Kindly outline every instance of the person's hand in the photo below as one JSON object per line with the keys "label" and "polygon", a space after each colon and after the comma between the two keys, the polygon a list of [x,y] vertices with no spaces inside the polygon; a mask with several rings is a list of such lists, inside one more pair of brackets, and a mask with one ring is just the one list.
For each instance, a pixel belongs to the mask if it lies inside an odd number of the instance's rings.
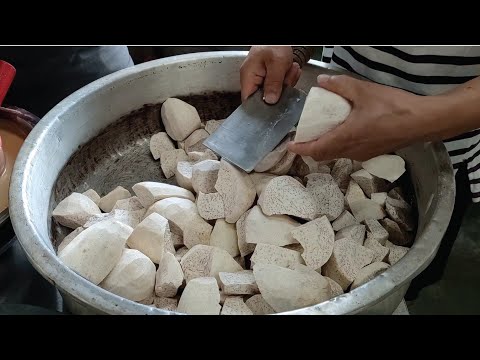
{"label": "person's hand", "polygon": [[241,93],[242,101],[246,100],[253,93],[263,84],[265,101],[270,104],[274,104],[279,100],[282,90],[282,85],[294,86],[297,82],[301,74],[301,70],[298,64],[293,62],[293,52],[291,47],[287,46],[253,46],[250,50],[248,55],[240,69]]}
{"label": "person's hand", "polygon": [[421,139],[424,135],[424,126],[422,122],[427,112],[425,98],[405,91],[390,87],[356,79],[343,75],[337,76],[319,75],[318,80],[318,85],[347,99],[352,104],[352,110],[345,122],[313,141],[304,143],[290,143],[288,147],[291,151],[300,155],[309,156],[318,161],[340,158],[348,158],[360,161],[364,161],[376,156],[392,152]]}

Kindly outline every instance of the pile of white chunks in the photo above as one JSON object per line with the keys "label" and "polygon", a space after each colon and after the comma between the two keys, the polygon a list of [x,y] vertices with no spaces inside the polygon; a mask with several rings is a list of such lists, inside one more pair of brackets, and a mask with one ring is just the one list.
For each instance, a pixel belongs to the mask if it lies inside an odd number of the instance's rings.
{"label": "pile of white chunks", "polygon": [[166,310],[189,314],[257,315],[284,312],[317,304],[361,286],[394,264],[405,255],[412,241],[415,224],[410,206],[404,199],[401,189],[392,183],[405,172],[405,161],[396,155],[384,155],[362,163],[343,158],[325,164],[289,152],[285,143],[294,136],[294,131],[249,174],[222,160],[202,144],[203,140],[219,127],[222,120],[212,120],[202,123],[195,107],[175,98],[169,98],[162,106],[161,114],[166,131],[151,136],[150,147],[153,157],[160,160],[160,165],[166,178],[175,177],[178,186],[148,180],[132,186],[133,193],[119,186],[101,198],[92,188],[83,194],[73,193],[59,203],[53,212],[55,221],[73,230],[58,247],[58,256],[66,266],[102,288],[127,299]]}

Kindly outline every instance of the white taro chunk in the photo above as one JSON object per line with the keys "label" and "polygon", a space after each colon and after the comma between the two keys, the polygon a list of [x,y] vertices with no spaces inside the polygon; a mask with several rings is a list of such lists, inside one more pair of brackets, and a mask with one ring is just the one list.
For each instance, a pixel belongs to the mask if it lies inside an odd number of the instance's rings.
{"label": "white taro chunk", "polygon": [[194,191],[192,184],[192,167],[193,167],[191,163],[187,161],[181,161],[177,163],[177,166],[175,170],[175,175],[176,183],[181,187],[190,191]]}
{"label": "white taro chunk", "polygon": [[279,176],[268,182],[259,198],[258,203],[265,215],[290,215],[309,220],[312,220],[318,216],[318,208],[314,197],[305,187],[292,177],[288,176]]}
{"label": "white taro chunk", "polygon": [[253,313],[251,309],[246,305],[241,296],[228,296],[225,300],[222,308],[221,315],[253,315]]}
{"label": "white taro chunk", "polygon": [[197,110],[189,104],[177,98],[169,98],[162,104],[161,111],[161,117],[167,133],[174,141],[184,141],[194,130],[201,128],[201,121]]}
{"label": "white taro chunk", "polygon": [[371,219],[365,219],[365,224],[367,228],[371,234],[372,237],[378,241],[381,245],[385,245],[385,243],[387,240],[389,236],[389,234],[377,220]]}
{"label": "white taro chunk", "polygon": [[332,223],[332,227],[334,231],[338,231],[343,228],[353,225],[358,224],[358,222],[348,210],[346,210]]}
{"label": "white taro chunk", "polygon": [[169,231],[164,238],[164,252],[169,252],[173,254],[175,254],[175,249],[172,238],[173,234]]}
{"label": "white taro chunk", "polygon": [[335,163],[331,171],[331,175],[343,193],[346,191],[348,186],[349,186],[350,176],[353,170],[352,160],[344,158],[339,158]]}
{"label": "white taro chunk", "polygon": [[120,210],[135,211],[144,209],[143,205],[142,205],[137,196],[133,196],[125,199],[118,200],[115,204],[112,210],[116,210],[116,209]]}
{"label": "white taro chunk", "polygon": [[101,213],[101,211],[97,205],[88,197],[79,193],[73,192],[73,193],[61,201],[52,212],[52,215],[56,222],[71,229],[75,229],[84,225],[88,221],[90,217]]}
{"label": "white taro chunk", "polygon": [[183,149],[177,149],[173,150],[162,152],[160,159],[160,165],[163,172],[166,178],[168,179],[174,176],[176,167],[179,162],[184,161],[188,161],[188,157],[186,153]]}
{"label": "white taro chunk", "polygon": [[327,216],[328,220],[331,221],[335,220],[344,210],[344,195],[331,175],[327,174],[318,174],[321,175],[312,180],[308,181],[306,189],[316,201],[317,209],[318,214]]}
{"label": "white taro chunk", "polygon": [[199,277],[206,277],[211,276],[216,278],[219,280],[218,276],[219,272],[235,272],[243,270],[241,266],[237,263],[229,253],[222,249],[216,247],[205,245],[196,245],[187,252],[182,258],[180,262],[187,283],[193,279]]}
{"label": "white taro chunk", "polygon": [[408,247],[399,246],[395,245],[389,241],[387,241],[385,245],[390,251],[389,250],[388,258],[388,262],[391,266],[395,264],[402,258],[406,255],[409,249]]}
{"label": "white taro chunk", "polygon": [[154,159],[156,160],[160,159],[162,153],[166,151],[174,150],[176,148],[166,132],[160,132],[153,135],[150,139],[150,151]]}
{"label": "white taro chunk", "polygon": [[251,269],[257,264],[272,264],[283,267],[289,267],[296,263],[304,264],[304,261],[299,252],[292,250],[273,245],[260,243],[256,245],[255,249],[251,258]]}
{"label": "white taro chunk", "polygon": [[61,254],[60,253],[75,237],[81,233],[84,229],[83,227],[78,227],[78,228],[74,230],[66,236],[64,238],[60,244],[58,246],[57,250],[57,254]]}
{"label": "white taro chunk", "polygon": [[379,178],[372,175],[365,170],[361,169],[351,174],[351,178],[361,187],[367,197],[370,197],[372,193],[382,192],[386,191],[387,187],[385,180]]}
{"label": "white taro chunk", "polygon": [[152,213],[136,226],[127,241],[127,245],[132,249],[135,249],[140,251],[147,256],[156,264],[160,264],[164,253],[166,238],[170,237],[170,232],[168,220],[162,216],[156,213]]}
{"label": "white taro chunk", "polygon": [[118,200],[126,199],[131,197],[131,193],[126,189],[120,186],[116,187],[116,188],[100,199],[98,204],[101,210],[107,213],[111,211]]}
{"label": "white taro chunk", "polygon": [[328,260],[333,252],[334,242],[334,232],[326,216],[323,216],[296,228],[291,231],[292,236],[301,244],[304,249],[302,256],[305,261],[305,264],[311,268],[318,271]]}
{"label": "white taro chunk", "polygon": [[400,227],[396,222],[388,218],[384,218],[386,219],[380,220],[380,223],[384,229],[388,232],[388,240],[392,243],[399,246],[405,246],[410,244],[412,240],[410,236],[404,231]]}
{"label": "white taro chunk", "polygon": [[253,313],[253,315],[265,315],[272,314],[276,313],[274,309],[265,301],[261,294],[258,294],[251,297],[245,301],[245,303],[250,309]]}
{"label": "white taro chunk", "polygon": [[381,262],[375,262],[368,265],[360,270],[351,286],[351,291],[358,287],[366,283],[374,278],[389,268],[388,264]]}
{"label": "white taro chunk", "polygon": [[204,151],[200,152],[192,152],[188,153],[188,159],[190,162],[197,163],[206,160],[218,160],[217,156],[214,152],[209,149],[205,149]]}
{"label": "white taro chunk", "polygon": [[258,205],[255,205],[250,211],[246,219],[245,225],[246,237],[246,242],[255,244],[262,243],[280,246],[283,246],[295,243],[295,239],[291,236],[291,231],[301,224],[285,215],[278,215],[266,216],[262,211]]}
{"label": "white taro chunk", "polygon": [[286,175],[289,171],[292,166],[295,159],[297,155],[291,151],[287,150],[287,151],[277,164],[276,164],[271,168],[267,171],[272,174],[281,176],[282,175]]}
{"label": "white taro chunk", "polygon": [[157,308],[168,311],[175,312],[177,311],[178,301],[178,300],[173,298],[169,298],[155,297],[154,300],[153,305]]}
{"label": "white taro chunk", "polygon": [[184,150],[188,153],[193,151],[200,152],[205,151],[206,147],[207,146],[203,145],[203,141],[209,136],[209,133],[203,129],[197,129],[187,138],[185,140],[185,146]]}
{"label": "white taro chunk", "polygon": [[178,303],[177,312],[193,315],[219,315],[221,308],[220,303],[220,295],[218,285],[216,279],[212,277],[201,277],[188,282]]}
{"label": "white taro chunk", "polygon": [[255,187],[258,196],[260,196],[263,190],[269,181],[278,176],[276,175],[265,173],[258,173],[252,172],[251,174],[250,172],[250,177]]}
{"label": "white taro chunk", "polygon": [[155,282],[155,266],[152,261],[138,250],[128,249],[124,249],[120,259],[112,270],[104,280],[98,285],[103,288],[115,294],[133,301],[140,301],[150,296],[153,290]]}
{"label": "white taro chunk", "polygon": [[207,120],[205,124],[205,129],[209,134],[213,134],[221,125],[224,121],[225,120]]}
{"label": "white taro chunk", "polygon": [[344,294],[344,292],[341,286],[333,280],[327,277],[324,278],[329,282],[331,293],[332,298]]}
{"label": "white taro chunk", "polygon": [[362,163],[362,167],[366,170],[371,174],[375,176],[380,178],[385,179],[392,183],[402,176],[406,171],[405,166],[405,161],[398,155],[385,154],[373,158]]}
{"label": "white taro chunk", "polygon": [[381,192],[377,193],[372,193],[371,196],[371,200],[372,200],[376,202],[383,207],[385,207],[386,200],[387,196],[387,193],[385,192]]}
{"label": "white taro chunk", "polygon": [[210,237],[210,245],[216,247],[223,249],[229,253],[234,258],[240,254],[238,243],[237,233],[236,229],[235,224],[228,223],[223,219],[218,219],[215,224]]}
{"label": "white taro chunk", "polygon": [[180,263],[176,259],[174,255],[170,253],[165,253],[160,264],[156,273],[155,286],[155,294],[160,297],[174,297],[177,293],[178,289],[182,284],[184,279],[184,275]]}
{"label": "white taro chunk", "polygon": [[242,214],[246,212],[253,204],[256,197],[256,192],[252,181],[247,173],[237,168],[225,161],[221,159],[220,169],[218,173],[218,178],[214,188],[223,196],[225,211],[225,220],[230,223],[236,223]]}
{"label": "white taro chunk", "polygon": [[180,262],[183,257],[187,252],[188,254],[189,249],[187,247],[183,246],[176,250],[175,256],[176,260]]}
{"label": "white taro chunk", "polygon": [[133,229],[128,226],[116,221],[110,222],[101,222],[85,230],[75,237],[63,250],[59,255],[59,259],[69,268],[88,280],[97,285],[109,274],[119,260],[125,247],[126,242]]}
{"label": "white taro chunk", "polygon": [[217,192],[215,185],[217,181],[220,168],[220,161],[212,160],[204,160],[193,165],[192,170],[192,175],[191,182],[194,189],[196,193],[202,192],[207,194]]}
{"label": "white taro chunk", "polygon": [[236,223],[237,236],[238,240],[238,246],[240,253],[241,256],[244,257],[248,255],[254,251],[256,245],[255,244],[247,243],[246,240],[246,230],[245,226],[246,218],[251,210],[249,210],[243,214]]}
{"label": "white taro chunk", "polygon": [[277,164],[284,156],[287,151],[287,144],[291,137],[287,136],[278,146],[276,146],[274,150],[269,153],[255,166],[254,171],[259,173],[267,171]]}
{"label": "white taro chunk", "polygon": [[351,203],[350,206],[352,212],[357,221],[361,222],[367,219],[372,219],[379,220],[385,218],[386,214],[383,208],[377,203],[369,199],[361,199],[363,200],[358,200]]}
{"label": "white taro chunk", "polygon": [[414,222],[410,205],[403,200],[398,200],[387,196],[386,203],[385,207],[387,212],[391,219],[395,221],[400,227],[407,231],[414,231]]}
{"label": "white taro chunk", "polygon": [[142,182],[135,184],[132,188],[139,200],[145,208],[149,207],[157,201],[172,197],[188,199],[192,201],[196,201],[193,193],[188,190],[181,188],[181,187],[159,182]]}
{"label": "white taro chunk", "polygon": [[374,258],[373,258],[372,262],[383,262],[386,260],[390,250],[386,247],[380,244],[380,242],[369,232],[367,232],[367,237],[364,243],[364,246],[369,249],[373,251],[374,251]]}
{"label": "white taro chunk", "polygon": [[251,295],[258,294],[259,290],[254,277],[252,270],[246,270],[233,273],[219,272],[220,286],[224,294],[229,295]]}
{"label": "white taro chunk", "polygon": [[349,183],[345,196],[345,205],[349,208],[351,208],[351,203],[356,202],[354,201],[365,199],[367,198],[364,193],[360,186],[354,181],[350,179]]}
{"label": "white taro chunk", "polygon": [[212,220],[225,218],[225,210],[223,198],[220,193],[210,193],[206,194],[200,191],[197,198],[197,206],[198,212],[201,217],[206,220]]}
{"label": "white taro chunk", "polygon": [[81,194],[86,196],[89,198],[98,206],[99,200],[100,202],[100,197],[98,193],[94,190],[93,189],[89,189],[83,193]]}
{"label": "white taro chunk", "polygon": [[131,211],[115,209],[108,213],[104,213],[95,215],[89,218],[89,219],[83,226],[84,228],[88,228],[100,222],[111,221],[118,221],[133,228],[135,228],[140,222],[144,214],[145,210],[139,210]]}
{"label": "white taro chunk", "polygon": [[365,233],[366,229],[365,225],[356,224],[344,228],[338,231],[335,235],[335,240],[338,240],[343,238],[347,238],[353,241],[359,245],[363,245],[365,238]]}
{"label": "white taro chunk", "polygon": [[322,269],[322,274],[330,278],[339,284],[342,288],[344,292],[354,280],[361,268],[371,263],[374,255],[373,251],[363,246],[361,246],[347,238],[346,238],[335,241],[333,253],[331,257]]}
{"label": "white taro chunk", "polygon": [[309,92],[296,130],[295,142],[307,142],[317,139],[322,135],[339,125],[347,118],[351,110],[351,105],[346,99],[332,92],[320,87],[312,87]]}
{"label": "white taro chunk", "polygon": [[261,294],[267,303],[277,312],[281,312],[293,310],[317,304],[327,300],[331,297],[330,285],[326,279],[321,275],[315,272],[306,272],[287,269],[279,266],[267,264],[258,264],[254,266],[253,272]]}

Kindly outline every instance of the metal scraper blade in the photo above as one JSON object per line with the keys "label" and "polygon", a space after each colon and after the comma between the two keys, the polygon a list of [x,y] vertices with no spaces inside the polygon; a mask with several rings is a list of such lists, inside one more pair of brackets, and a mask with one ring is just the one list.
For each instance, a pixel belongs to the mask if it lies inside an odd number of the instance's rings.
{"label": "metal scraper blade", "polygon": [[222,158],[247,172],[251,172],[262,159],[277,146],[298,122],[306,99],[306,94],[292,87],[285,87],[279,100],[275,105],[269,105],[263,99],[263,90],[259,90],[251,96],[230,115],[215,132],[205,139],[204,144]]}

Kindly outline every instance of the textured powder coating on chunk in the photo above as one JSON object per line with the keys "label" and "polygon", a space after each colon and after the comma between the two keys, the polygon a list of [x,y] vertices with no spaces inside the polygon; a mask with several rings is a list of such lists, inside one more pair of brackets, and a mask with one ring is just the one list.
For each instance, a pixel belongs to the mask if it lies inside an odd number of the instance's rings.
{"label": "textured powder coating on chunk", "polygon": [[379,222],[388,233],[388,240],[392,243],[399,246],[406,246],[410,244],[412,240],[407,234],[406,232],[402,230],[398,224],[394,221],[388,218],[383,219]]}
{"label": "textured powder coating on chunk", "polygon": [[304,250],[302,257],[305,261],[306,265],[315,270],[320,270],[323,265],[327,262],[333,252],[334,242],[334,232],[326,216],[323,216],[296,228],[291,231],[292,236],[301,244]]}
{"label": "textured powder coating on chunk", "polygon": [[285,215],[278,215],[266,216],[262,211],[258,205],[256,205],[250,210],[245,222],[246,242],[255,244],[260,243],[270,244],[279,246],[283,246],[295,243],[296,242],[290,232],[301,224]]}
{"label": "textured powder coating on chunk", "polygon": [[381,245],[385,245],[385,243],[389,237],[389,233],[382,226],[377,220],[371,219],[365,219],[365,224],[372,237],[378,241]]}
{"label": "textured powder coating on chunk", "polygon": [[254,251],[256,245],[255,244],[247,243],[246,240],[246,232],[245,225],[246,219],[250,211],[249,209],[248,211],[243,214],[239,219],[236,224],[237,237],[238,241],[238,246],[240,253],[241,256],[244,257],[250,254]]}
{"label": "textured powder coating on chunk", "polygon": [[344,228],[349,226],[358,224],[358,222],[348,210],[346,210],[332,223],[332,227],[334,231],[338,231]]}
{"label": "textured powder coating on chunk", "polygon": [[325,265],[322,271],[323,274],[338,283],[342,288],[345,291],[348,287],[355,279],[361,268],[371,263],[374,255],[373,251],[362,246],[361,246],[347,238],[335,241],[333,253],[331,257]]}
{"label": "textured powder coating on chunk", "polygon": [[194,190],[192,184],[192,165],[190,162],[186,161],[181,161],[177,163],[177,166],[175,170],[175,179],[178,185],[183,188],[187,190],[192,191]]}
{"label": "textured powder coating on chunk", "polygon": [[317,176],[314,180],[308,180],[306,189],[312,196],[316,200],[318,214],[327,216],[329,221],[335,220],[344,210],[344,196],[342,192],[331,175],[327,174],[321,174],[321,176]]}
{"label": "textured powder coating on chunk", "polygon": [[155,297],[154,300],[153,305],[157,308],[168,311],[172,311],[173,312],[177,311],[178,301],[178,300],[173,298],[169,298]]}
{"label": "textured powder coating on chunk", "polygon": [[264,299],[261,294],[258,294],[253,296],[246,300],[246,304],[250,309],[253,313],[255,315],[265,315],[277,313],[276,312]]}
{"label": "textured powder coating on chunk", "polygon": [[244,302],[242,297],[238,296],[230,296],[225,298],[224,304],[222,308],[221,315],[253,315],[253,313],[250,309]]}
{"label": "textured powder coating on chunk", "polygon": [[288,150],[278,163],[268,170],[270,174],[279,175],[286,175],[292,166],[296,156],[296,154]]}
{"label": "textured powder coating on chunk", "polygon": [[225,220],[230,223],[235,223],[253,204],[256,197],[256,193],[254,185],[248,174],[225,161],[221,159],[221,163],[217,181],[214,188],[222,195],[224,201],[225,211]]}
{"label": "textured powder coating on chunk", "polygon": [[313,196],[303,185],[291,177],[287,176],[280,176],[271,180],[265,187],[259,198],[258,203],[265,215],[290,215],[309,220],[313,220],[317,217],[318,213],[317,205]]}
{"label": "textured powder coating on chunk", "polygon": [[73,193],[61,201],[52,212],[53,218],[60,224],[71,229],[75,229],[84,225],[90,217],[101,213],[99,207],[88,197],[79,193]]}
{"label": "textured powder coating on chunk", "polygon": [[365,225],[356,224],[342,229],[337,232],[335,236],[335,240],[338,240],[344,238],[348,238],[355,242],[359,245],[363,245],[365,237],[365,233],[366,229]]}
{"label": "textured powder coating on chunk", "polygon": [[395,245],[389,241],[387,241],[385,246],[390,249],[390,251],[388,255],[388,262],[391,266],[395,264],[402,258],[406,255],[409,249],[410,248]]}
{"label": "textured powder coating on chunk", "polygon": [[184,149],[187,153],[192,152],[201,152],[208,148],[204,145],[203,144],[203,140],[205,140],[209,135],[209,133],[203,129],[197,129],[185,139],[185,142]]}
{"label": "textured powder coating on chunk", "polygon": [[161,168],[166,178],[168,179],[174,176],[176,167],[178,162],[184,161],[188,161],[188,157],[186,153],[183,149],[174,149],[176,150],[171,150],[163,152],[162,153],[160,158],[160,162]]}
{"label": "textured powder coating on chunk", "polygon": [[302,258],[300,253],[292,250],[273,245],[261,243],[257,245],[251,258],[251,267],[253,268],[255,264],[259,263],[268,264],[272,264],[277,265],[283,267],[289,267],[293,263],[299,263],[304,264],[304,260]]}
{"label": "textured powder coating on chunk", "polygon": [[219,275],[220,282],[220,286],[223,292],[227,295],[249,295],[258,294],[259,290],[254,277],[252,270],[246,270],[233,273],[220,272]]}
{"label": "textured powder coating on chunk", "polygon": [[351,291],[358,287],[366,283],[374,278],[389,268],[388,264],[381,262],[375,262],[369,265],[368,265],[360,270],[351,286]]}
{"label": "textured powder coating on chunk", "polygon": [[352,160],[345,158],[339,158],[335,163],[331,171],[331,175],[343,193],[346,191],[350,180],[350,176],[353,171],[353,167]]}
{"label": "textured powder coating on chunk", "polygon": [[367,197],[370,197],[372,193],[384,192],[387,188],[386,182],[382,179],[376,177],[372,175],[365,170],[361,169],[351,174],[351,178],[361,187]]}
{"label": "textured powder coating on chunk", "polygon": [[367,232],[367,238],[364,243],[364,246],[369,249],[373,251],[374,251],[374,257],[372,261],[373,262],[382,262],[386,260],[389,253],[389,249],[386,247],[380,244],[380,242],[369,232]]}
{"label": "textured powder coating on chunk", "polygon": [[197,200],[197,206],[198,212],[201,217],[206,220],[210,220],[221,219],[225,217],[225,211],[223,199],[222,195],[219,193],[210,193],[206,194],[202,192],[199,192]]}
{"label": "textured powder coating on chunk", "polygon": [[213,193],[217,192],[215,185],[217,181],[220,168],[220,161],[212,160],[204,160],[197,163],[192,167],[192,184],[193,188],[197,193],[201,192],[206,193]]}
{"label": "textured powder coating on chunk", "polygon": [[150,139],[150,151],[154,159],[156,160],[160,159],[162,153],[166,151],[174,150],[176,148],[166,132],[160,132],[153,135]]}

